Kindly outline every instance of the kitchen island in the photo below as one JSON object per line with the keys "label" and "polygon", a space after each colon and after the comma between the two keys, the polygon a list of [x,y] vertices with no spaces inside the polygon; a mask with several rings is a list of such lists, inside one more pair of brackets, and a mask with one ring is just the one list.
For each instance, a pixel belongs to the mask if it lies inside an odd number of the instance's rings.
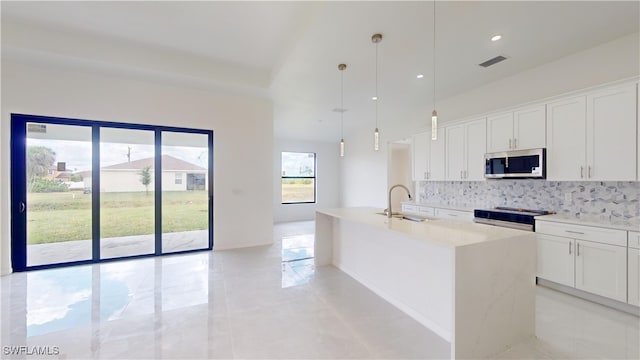
{"label": "kitchen island", "polygon": [[451,358],[477,358],[491,356],[535,334],[535,290],[536,250],[535,233],[447,219],[429,219],[424,222],[417,222],[375,214],[381,210],[373,208],[342,208],[316,211],[315,266],[334,265],[451,343]]}

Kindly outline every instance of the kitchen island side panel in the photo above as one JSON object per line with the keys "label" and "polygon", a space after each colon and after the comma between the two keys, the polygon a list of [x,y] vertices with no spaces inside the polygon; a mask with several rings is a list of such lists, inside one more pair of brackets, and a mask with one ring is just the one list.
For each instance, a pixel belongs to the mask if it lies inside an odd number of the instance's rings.
{"label": "kitchen island side panel", "polygon": [[377,294],[448,341],[452,341],[453,311],[453,288],[454,248],[410,237],[394,231],[386,230],[343,219],[334,218],[332,225],[332,240],[333,265],[345,272]]}
{"label": "kitchen island side panel", "polygon": [[452,358],[480,358],[489,356],[505,350],[512,345],[533,336],[535,332],[535,295],[536,249],[535,233],[522,232],[523,235],[489,242],[470,245],[456,248],[455,261],[455,290],[454,339],[452,345]]}

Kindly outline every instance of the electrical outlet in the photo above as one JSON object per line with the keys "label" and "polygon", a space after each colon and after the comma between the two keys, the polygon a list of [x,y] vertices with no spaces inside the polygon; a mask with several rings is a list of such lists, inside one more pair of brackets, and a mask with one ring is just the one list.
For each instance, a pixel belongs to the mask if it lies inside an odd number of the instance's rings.
{"label": "electrical outlet", "polygon": [[572,193],[569,192],[564,194],[564,198],[565,202],[571,202],[572,200]]}

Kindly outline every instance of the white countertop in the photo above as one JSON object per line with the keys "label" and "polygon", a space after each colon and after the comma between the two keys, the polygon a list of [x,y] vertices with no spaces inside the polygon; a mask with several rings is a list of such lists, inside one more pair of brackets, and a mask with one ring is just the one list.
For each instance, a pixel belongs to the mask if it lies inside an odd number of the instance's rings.
{"label": "white countertop", "polygon": [[437,203],[421,203],[413,201],[405,201],[400,203],[403,204],[421,206],[437,208],[450,210],[465,211],[472,212],[476,208],[483,208],[482,206],[476,207],[465,206],[459,205],[448,205]]}
{"label": "white countertop", "polygon": [[383,215],[375,214],[383,210],[369,207],[357,207],[353,208],[338,208],[317,210],[318,213],[383,229],[399,232],[414,238],[433,242],[452,247],[456,247],[533,234],[535,233],[463,221],[444,219],[427,220],[423,222],[418,222],[397,218],[390,219]]}
{"label": "white countertop", "polygon": [[595,217],[579,217],[562,214],[555,214],[551,215],[535,216],[536,221],[546,221],[571,224],[597,227],[614,229],[626,231],[640,231],[640,220],[602,219]]}

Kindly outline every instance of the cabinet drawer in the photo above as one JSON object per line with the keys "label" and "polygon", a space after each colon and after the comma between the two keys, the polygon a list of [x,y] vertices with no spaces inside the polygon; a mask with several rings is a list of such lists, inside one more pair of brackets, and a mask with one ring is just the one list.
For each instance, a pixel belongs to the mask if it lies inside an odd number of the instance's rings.
{"label": "cabinet drawer", "polygon": [[626,231],[587,226],[560,223],[536,220],[536,232],[544,234],[559,236],[614,245],[621,246],[627,246],[627,240]]}
{"label": "cabinet drawer", "polygon": [[418,206],[414,205],[403,204],[402,207],[402,212],[405,213],[413,213],[417,214],[418,212]]}
{"label": "cabinet drawer", "polygon": [[435,215],[436,217],[453,219],[465,220],[469,220],[469,221],[473,219],[473,212],[454,210],[442,209],[436,208],[435,211]]}
{"label": "cabinet drawer", "polygon": [[629,248],[638,249],[640,249],[640,232],[636,232],[630,231],[628,233],[628,244]]}
{"label": "cabinet drawer", "polygon": [[435,216],[435,209],[431,207],[418,206],[418,214],[424,216]]}

